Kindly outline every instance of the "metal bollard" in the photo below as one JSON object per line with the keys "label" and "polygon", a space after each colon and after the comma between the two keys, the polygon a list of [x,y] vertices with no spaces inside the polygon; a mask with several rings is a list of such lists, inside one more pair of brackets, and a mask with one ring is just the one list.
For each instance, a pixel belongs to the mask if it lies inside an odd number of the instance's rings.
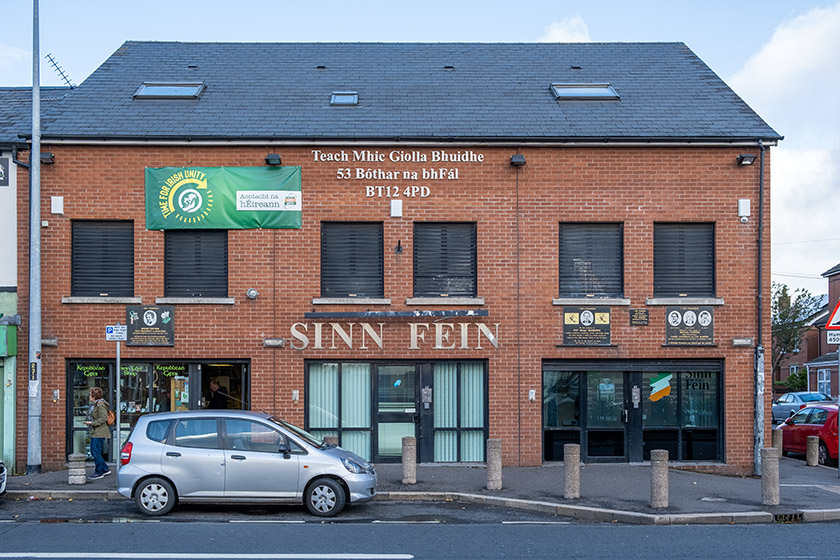
{"label": "metal bollard", "polygon": [[502,490],[502,442],[498,439],[487,439],[487,484],[486,488],[489,490]]}
{"label": "metal bollard", "polygon": [[69,454],[67,463],[68,471],[68,483],[72,485],[86,484],[85,462],[86,456],[82,453]]}
{"label": "metal bollard", "polygon": [[406,436],[402,438],[402,483],[406,485],[416,484],[417,480],[416,475],[417,466],[416,447],[416,438],[411,436]]}
{"label": "metal bollard", "polygon": [[781,457],[783,454],[783,434],[782,430],[776,429],[772,429],[772,447],[777,448]]}
{"label": "metal bollard", "polygon": [[669,504],[669,487],[668,465],[669,455],[667,450],[651,450],[651,476],[650,499],[650,506],[653,508],[667,508]]}
{"label": "metal bollard", "polygon": [[819,436],[807,436],[806,459],[806,466],[818,466],[818,460]]}
{"label": "metal bollard", "polygon": [[326,435],[328,436],[325,436],[323,442],[327,445],[331,445],[338,446],[338,436],[331,435]]}
{"label": "metal bollard", "polygon": [[564,494],[564,499],[576,499],[580,498],[580,444],[564,444],[563,448],[564,458],[564,471],[565,475]]}
{"label": "metal bollard", "polygon": [[774,447],[766,447],[761,449],[761,497],[763,505],[779,505],[780,501],[779,478],[779,450]]}

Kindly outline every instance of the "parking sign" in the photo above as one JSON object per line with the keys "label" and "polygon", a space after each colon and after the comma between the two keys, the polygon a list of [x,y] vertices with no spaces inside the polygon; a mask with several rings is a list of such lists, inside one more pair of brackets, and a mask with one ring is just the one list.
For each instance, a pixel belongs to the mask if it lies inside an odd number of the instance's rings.
{"label": "parking sign", "polygon": [[127,325],[116,324],[118,325],[110,325],[106,326],[106,341],[127,341]]}

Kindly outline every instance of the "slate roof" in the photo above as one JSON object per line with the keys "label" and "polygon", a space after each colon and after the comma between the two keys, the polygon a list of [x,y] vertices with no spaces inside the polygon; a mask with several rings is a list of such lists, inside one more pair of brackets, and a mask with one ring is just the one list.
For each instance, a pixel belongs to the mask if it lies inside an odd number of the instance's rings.
{"label": "slate roof", "polygon": [[821,274],[822,277],[830,277],[840,273],[840,264],[838,264],[826,271]]}
{"label": "slate roof", "polygon": [[[781,138],[683,43],[468,44],[464,43],[216,43],[126,42],[75,90],[49,110],[41,131],[44,137],[119,139],[337,140],[476,141],[737,141],[762,139],[773,142]],[[197,100],[133,100],[133,94],[144,81],[203,81],[207,88]],[[610,83],[621,97],[620,101],[555,101],[549,84],[556,83]],[[358,91],[359,106],[330,107],[332,91]]]}
{"label": "slate roof", "polygon": [[[24,140],[20,138],[19,133],[31,138],[32,92],[31,87],[0,87],[0,146],[9,146],[23,144]],[[65,87],[41,87],[42,129],[44,124],[43,113],[49,106],[60,100],[69,89]]]}

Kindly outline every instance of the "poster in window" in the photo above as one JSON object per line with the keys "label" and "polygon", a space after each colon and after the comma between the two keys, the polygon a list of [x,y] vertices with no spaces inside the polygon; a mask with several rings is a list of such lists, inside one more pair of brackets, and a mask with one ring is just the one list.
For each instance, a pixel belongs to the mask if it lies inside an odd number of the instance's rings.
{"label": "poster in window", "polygon": [[611,323],[609,307],[565,307],[563,315],[563,344],[567,346],[609,346],[611,342]]}
{"label": "poster in window", "polygon": [[8,187],[10,183],[10,177],[9,158],[3,156],[0,160],[0,187]]}
{"label": "poster in window", "polygon": [[714,345],[714,329],[713,308],[709,306],[684,307],[668,306],[666,310],[666,345]]}
{"label": "poster in window", "polygon": [[126,306],[127,334],[126,346],[174,346],[174,306]]}

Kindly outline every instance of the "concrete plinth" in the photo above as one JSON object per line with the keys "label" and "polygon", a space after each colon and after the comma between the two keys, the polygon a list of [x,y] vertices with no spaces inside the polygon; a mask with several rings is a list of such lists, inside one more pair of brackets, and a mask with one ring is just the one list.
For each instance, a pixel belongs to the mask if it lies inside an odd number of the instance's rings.
{"label": "concrete plinth", "polygon": [[576,499],[580,498],[580,445],[576,444],[565,444],[563,448],[564,450],[564,470],[565,474],[564,489],[564,499]]}

